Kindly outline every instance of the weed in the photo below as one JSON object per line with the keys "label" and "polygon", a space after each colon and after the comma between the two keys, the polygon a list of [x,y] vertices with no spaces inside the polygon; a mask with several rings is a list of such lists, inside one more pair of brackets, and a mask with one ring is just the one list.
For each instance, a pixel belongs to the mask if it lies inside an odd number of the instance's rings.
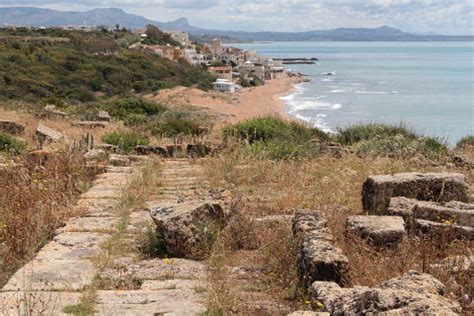
{"label": "weed", "polygon": [[251,119],[234,125],[228,126],[223,129],[223,136],[226,141],[232,138],[239,140],[242,143],[248,145],[246,149],[247,153],[260,158],[268,158],[274,160],[304,158],[309,158],[317,156],[319,152],[319,145],[313,141],[324,141],[328,140],[328,136],[323,132],[317,129],[304,126],[295,122],[287,122],[281,119],[274,117],[259,118]]}
{"label": "weed", "polygon": [[131,152],[134,147],[138,145],[148,145],[149,141],[147,137],[141,135],[135,132],[127,131],[117,131],[115,132],[111,132],[106,134],[102,136],[102,139],[105,143],[113,145],[118,146],[121,151],[127,153]]}
{"label": "weed", "polygon": [[402,125],[397,126],[380,124],[368,124],[366,125],[355,125],[342,129],[338,130],[337,140],[345,145],[352,145],[359,142],[366,140],[370,140],[376,137],[382,138],[387,137],[392,137],[400,135],[408,139],[413,139],[417,138],[416,134],[408,129]]}
{"label": "weed", "polygon": [[466,136],[457,142],[456,147],[457,149],[461,149],[469,147],[474,147],[474,136]]}
{"label": "weed", "polygon": [[4,133],[0,133],[0,151],[4,151],[12,155],[18,155],[24,153],[26,150],[26,145],[27,144],[22,141],[16,139],[8,134]]}

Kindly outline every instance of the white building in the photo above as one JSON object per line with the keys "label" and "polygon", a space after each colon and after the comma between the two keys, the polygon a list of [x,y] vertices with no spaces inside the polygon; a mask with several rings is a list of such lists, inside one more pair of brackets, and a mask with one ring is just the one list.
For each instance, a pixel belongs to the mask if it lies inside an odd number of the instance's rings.
{"label": "white building", "polygon": [[225,79],[217,79],[216,82],[213,83],[214,90],[222,92],[233,93],[242,89],[242,87],[231,82]]}

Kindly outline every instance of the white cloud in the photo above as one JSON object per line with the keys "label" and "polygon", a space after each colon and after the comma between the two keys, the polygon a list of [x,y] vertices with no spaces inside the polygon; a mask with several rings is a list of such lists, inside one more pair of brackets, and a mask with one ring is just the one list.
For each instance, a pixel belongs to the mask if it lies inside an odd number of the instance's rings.
{"label": "white cloud", "polygon": [[191,23],[201,27],[240,30],[251,30],[292,31],[298,30],[325,29],[339,27],[374,27],[384,25],[394,26],[410,32],[433,32],[449,34],[472,34],[474,13],[473,5],[471,0],[141,0],[0,0],[0,6],[38,6],[64,10],[83,10],[95,7],[120,7],[128,12],[143,15],[148,18],[167,21],[187,16]]}

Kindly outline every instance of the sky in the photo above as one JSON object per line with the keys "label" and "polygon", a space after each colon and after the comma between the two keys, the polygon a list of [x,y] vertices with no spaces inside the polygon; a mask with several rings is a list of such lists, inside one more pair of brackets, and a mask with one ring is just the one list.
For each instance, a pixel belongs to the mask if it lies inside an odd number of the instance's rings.
{"label": "sky", "polygon": [[385,25],[398,28],[408,32],[417,33],[432,33],[452,35],[474,34],[474,0],[259,0],[255,1],[243,0],[104,0],[0,0],[0,6],[31,6],[54,9],[64,11],[84,11],[100,7],[114,7],[123,9],[127,12],[144,16],[150,19],[164,22],[186,17],[192,25],[205,28],[228,30],[263,31],[301,31],[325,29],[340,27],[377,27]]}

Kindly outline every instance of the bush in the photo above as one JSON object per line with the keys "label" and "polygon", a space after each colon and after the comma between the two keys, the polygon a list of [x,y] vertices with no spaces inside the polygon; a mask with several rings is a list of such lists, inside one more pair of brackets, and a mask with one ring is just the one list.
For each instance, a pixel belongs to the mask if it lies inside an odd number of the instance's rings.
{"label": "bush", "polygon": [[378,156],[404,158],[408,158],[419,155],[432,159],[439,159],[447,154],[447,148],[443,141],[437,138],[427,137],[422,137],[402,126],[395,126],[380,124],[370,124],[366,125],[356,125],[343,129],[339,129],[339,134],[335,137],[339,142],[345,145],[353,145],[358,155],[363,156]]}
{"label": "bush", "polygon": [[261,154],[271,159],[290,159],[316,156],[319,152],[319,148],[313,144],[312,140],[326,141],[328,138],[327,134],[315,128],[309,128],[295,122],[287,122],[281,119],[273,117],[266,117],[252,119],[233,125],[226,127],[223,131],[224,139],[235,138],[244,143],[250,145],[248,149],[252,154],[257,155]]}
{"label": "bush", "polygon": [[433,138],[420,138],[412,139],[402,135],[390,136],[382,135],[380,136],[376,136],[370,139],[359,142],[355,145],[356,150],[358,155],[363,156],[372,156],[376,157],[381,156],[395,158],[408,158],[419,155],[432,159],[438,159],[446,155],[447,149],[445,145],[437,139]]}
{"label": "bush", "polygon": [[133,98],[125,98],[127,99],[122,99],[109,103],[106,108],[110,115],[115,118],[126,121],[128,119],[133,122],[134,121],[133,116],[139,116],[143,117],[150,116],[155,116],[163,113],[166,109],[165,107],[159,104],[145,101],[141,99]]}
{"label": "bush", "polygon": [[128,154],[135,146],[140,145],[149,145],[149,141],[148,138],[134,132],[124,131],[117,131],[115,132],[107,133],[102,137],[102,141],[108,144],[118,146],[121,151]]}
{"label": "bush", "polygon": [[468,147],[474,147],[474,136],[466,136],[457,142],[456,147],[458,149],[460,149]]}
{"label": "bush", "polygon": [[166,112],[151,124],[150,129],[153,135],[164,137],[174,137],[192,135],[198,135],[200,130],[200,124],[196,117],[193,117],[189,112],[178,110],[171,110]]}
{"label": "bush", "polygon": [[304,142],[313,139],[327,140],[328,138],[327,134],[315,128],[309,128],[298,123],[285,121],[279,118],[271,117],[265,117],[252,119],[233,125],[226,127],[223,132],[225,138],[232,136],[250,144],[256,141],[282,140],[286,139],[298,142]]}
{"label": "bush", "polygon": [[27,144],[22,141],[17,140],[8,134],[4,133],[0,133],[0,151],[5,151],[10,154],[16,155],[24,153],[26,149],[26,145]]}
{"label": "bush", "polygon": [[365,140],[369,140],[378,137],[393,137],[399,135],[401,135],[409,139],[414,139],[417,137],[416,134],[410,131],[406,128],[402,126],[394,126],[382,124],[369,124],[365,125],[356,125],[346,128],[338,130],[337,140],[341,143],[345,145],[352,145],[361,141]]}

